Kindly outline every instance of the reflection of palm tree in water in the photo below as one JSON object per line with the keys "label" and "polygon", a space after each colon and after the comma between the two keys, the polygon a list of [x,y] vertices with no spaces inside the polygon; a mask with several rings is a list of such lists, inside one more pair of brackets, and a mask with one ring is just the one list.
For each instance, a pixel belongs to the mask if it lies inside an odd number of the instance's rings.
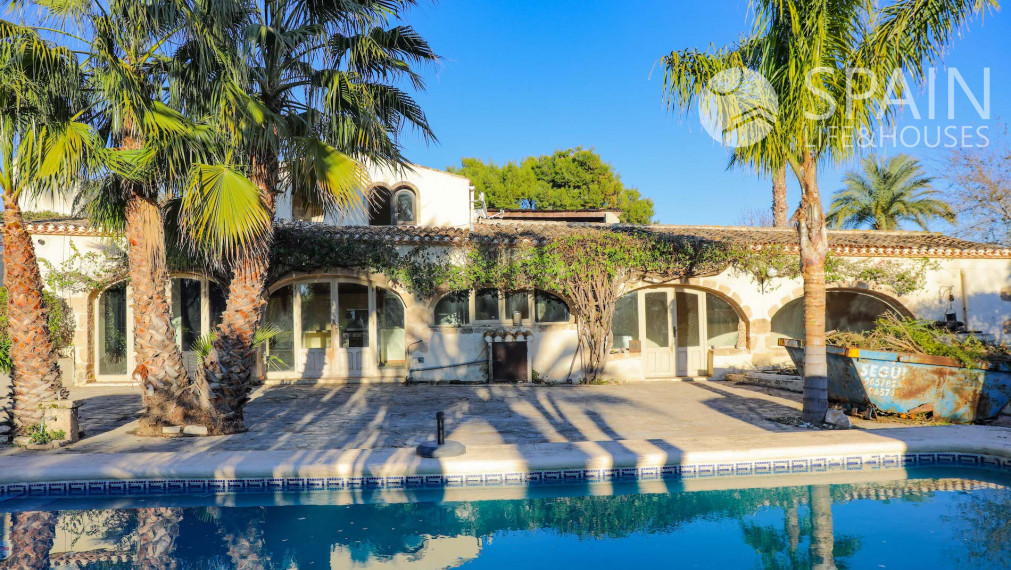
{"label": "reflection of palm tree in water", "polygon": [[[825,570],[848,567],[845,559],[855,554],[861,548],[857,537],[835,537],[832,516],[832,500],[829,485],[819,485],[803,489],[797,489],[793,497],[783,501],[784,517],[783,529],[742,521],[743,540],[761,555],[761,568],[812,568]],[[805,498],[808,502],[809,510],[808,516],[802,518],[799,507]],[[806,556],[801,546],[804,537],[809,540]]]}
{"label": "reflection of palm tree in water", "polygon": [[810,487],[810,501],[812,525],[810,548],[812,563],[812,567],[816,569],[832,570],[836,568],[833,551],[835,543],[834,538],[832,514],[831,510],[832,504],[829,485],[816,485]]}
{"label": "reflection of palm tree in water", "polygon": [[137,544],[136,567],[141,570],[174,570],[178,567],[174,554],[183,510],[179,508],[146,508],[137,510],[138,519],[137,526]]}
{"label": "reflection of palm tree in water", "polygon": [[26,570],[48,570],[50,566],[50,552],[53,546],[58,515],[54,512],[45,512],[30,511],[11,513],[12,525],[10,536],[11,554],[3,563],[3,568]]}

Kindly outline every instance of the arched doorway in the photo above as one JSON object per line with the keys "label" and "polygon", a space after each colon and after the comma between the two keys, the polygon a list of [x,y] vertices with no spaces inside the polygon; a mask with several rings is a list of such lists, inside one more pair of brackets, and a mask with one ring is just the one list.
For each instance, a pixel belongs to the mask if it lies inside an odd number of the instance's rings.
{"label": "arched doorway", "polygon": [[383,370],[406,369],[406,354],[405,303],[394,291],[352,279],[321,277],[298,280],[276,288],[269,296],[264,321],[275,333],[265,347],[268,378],[340,378],[382,375]]}
{"label": "arched doorway", "polygon": [[[101,290],[94,302],[94,372],[96,380],[104,382],[128,382],[132,380],[130,375],[136,366],[134,351],[133,307],[132,290],[125,281]],[[182,351],[184,363],[190,371],[197,365],[199,345],[204,344],[219,322],[225,307],[226,291],[214,281],[204,276],[191,274],[182,274],[171,277],[166,291],[171,308],[171,320],[175,333],[175,340]]]}
{"label": "arched doorway", "polygon": [[632,292],[618,300],[612,326],[612,347],[641,354],[644,376],[650,378],[704,376],[708,371],[708,348],[713,347],[735,347],[745,340],[740,337],[742,319],[737,310],[721,296],[704,290],[680,287],[644,289]]}

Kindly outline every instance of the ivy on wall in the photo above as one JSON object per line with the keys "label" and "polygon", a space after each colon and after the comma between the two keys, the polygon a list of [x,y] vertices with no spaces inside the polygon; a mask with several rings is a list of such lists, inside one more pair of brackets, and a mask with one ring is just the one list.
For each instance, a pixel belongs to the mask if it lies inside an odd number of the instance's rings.
{"label": "ivy on wall", "polygon": [[[560,294],[570,302],[576,321],[583,358],[584,381],[594,381],[602,373],[606,361],[610,329],[617,300],[637,282],[661,283],[694,276],[718,274],[730,267],[735,273],[748,276],[763,289],[800,276],[796,255],[777,245],[755,249],[720,241],[624,227],[557,230],[552,236],[518,236],[513,233],[485,234],[459,244],[439,243],[400,246],[369,229],[358,233],[344,228],[295,223],[279,225],[272,254],[271,281],[296,273],[311,273],[332,268],[352,269],[381,274],[420,298],[432,298],[443,292],[484,287],[513,290],[538,288]],[[926,259],[913,261],[843,259],[829,255],[825,274],[830,283],[854,285],[872,284],[904,295],[925,287],[925,273],[938,265]]]}
{"label": "ivy on wall", "polygon": [[902,296],[922,290],[926,285],[926,272],[939,269],[940,265],[935,261],[925,258],[907,261],[891,260],[863,260],[845,259],[830,255],[826,262],[826,281],[834,284],[855,286],[863,284],[870,284],[893,291],[897,295]]}
{"label": "ivy on wall", "polygon": [[632,283],[645,280],[660,282],[697,275],[719,273],[730,263],[729,248],[723,242],[624,228],[612,230],[582,229],[551,236],[536,236],[520,242],[515,234],[485,235],[456,247],[400,246],[364,231],[359,234],[342,229],[303,224],[282,224],[278,228],[272,253],[271,281],[297,272],[308,273],[337,267],[381,273],[421,298],[431,298],[441,292],[487,287],[509,290],[538,288],[556,293],[568,299],[572,305],[584,358],[584,378],[594,380],[602,373],[607,353],[608,335],[616,301],[627,291]]}
{"label": "ivy on wall", "polygon": [[81,252],[71,240],[70,245],[71,255],[59,264],[54,264],[44,257],[39,259],[46,287],[50,290],[64,296],[88,292],[103,288],[124,276],[127,271],[127,261],[126,252],[115,241],[111,240],[99,251]]}
{"label": "ivy on wall", "polygon": [[[829,253],[826,259],[826,283],[849,286],[870,285],[889,290],[901,297],[923,289],[926,285],[926,272],[940,268],[938,262],[925,258],[911,260],[859,259],[845,258]],[[786,280],[792,280],[800,277],[800,268],[796,253],[792,253],[780,246],[767,246],[757,250],[736,246],[730,250],[730,265],[735,274],[747,276],[763,290],[773,289]]]}

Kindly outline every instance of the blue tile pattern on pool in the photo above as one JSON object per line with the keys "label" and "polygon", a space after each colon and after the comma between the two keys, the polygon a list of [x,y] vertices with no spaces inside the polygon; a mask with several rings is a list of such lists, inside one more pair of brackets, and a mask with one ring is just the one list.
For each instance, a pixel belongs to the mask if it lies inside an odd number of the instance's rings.
{"label": "blue tile pattern on pool", "polygon": [[589,469],[546,470],[523,472],[409,475],[400,476],[298,477],[203,479],[72,481],[0,484],[0,496],[15,498],[24,496],[32,497],[135,496],[158,495],[254,493],[285,491],[297,492],[366,489],[402,489],[524,486],[549,484],[588,483],[624,480],[688,479],[891,469],[910,467],[928,467],[963,466],[1011,471],[1011,459],[979,454],[945,452],[778,459],[751,461]]}

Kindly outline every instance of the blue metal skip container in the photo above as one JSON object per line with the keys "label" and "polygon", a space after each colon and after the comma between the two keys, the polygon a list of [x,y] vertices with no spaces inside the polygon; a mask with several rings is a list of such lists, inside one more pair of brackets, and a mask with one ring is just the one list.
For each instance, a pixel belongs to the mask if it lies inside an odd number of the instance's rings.
{"label": "blue metal skip container", "polygon": [[[888,413],[920,413],[932,411],[934,416],[954,422],[976,422],[995,418],[1011,399],[1011,365],[1004,363],[995,364],[981,363],[979,368],[965,368],[955,359],[935,356],[827,346],[829,401],[863,409],[871,407]],[[780,345],[785,347],[802,376],[804,369],[804,352],[803,341],[794,339],[780,339]]]}

